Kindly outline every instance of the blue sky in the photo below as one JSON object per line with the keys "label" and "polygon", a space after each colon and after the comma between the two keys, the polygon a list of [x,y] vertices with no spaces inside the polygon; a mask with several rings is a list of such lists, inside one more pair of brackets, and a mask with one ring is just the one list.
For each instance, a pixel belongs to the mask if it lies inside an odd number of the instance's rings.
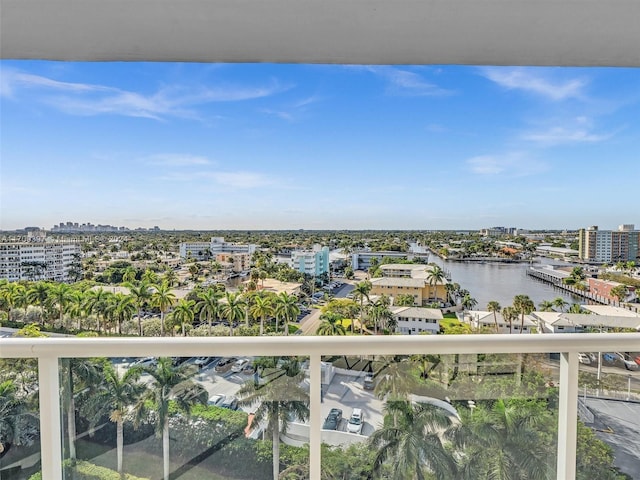
{"label": "blue sky", "polygon": [[640,220],[640,69],[425,66],[325,66],[321,65],[94,63],[0,61],[1,153],[0,230],[34,226],[48,228],[62,221],[183,229],[472,229],[501,225],[525,228],[575,228],[595,224],[607,229]]}

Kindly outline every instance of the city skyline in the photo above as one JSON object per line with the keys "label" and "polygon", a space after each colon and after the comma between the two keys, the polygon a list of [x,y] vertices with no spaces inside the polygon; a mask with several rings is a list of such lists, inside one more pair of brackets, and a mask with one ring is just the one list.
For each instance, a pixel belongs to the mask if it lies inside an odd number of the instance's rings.
{"label": "city skyline", "polygon": [[3,61],[0,88],[2,144],[0,230],[11,230],[33,225],[48,229],[61,221],[163,229],[230,230],[328,229],[467,230],[501,225],[532,229],[574,229],[594,225],[613,230],[621,223],[640,224],[637,186],[640,170],[637,144],[640,128],[637,124],[640,80],[639,69],[413,66],[232,65]]}

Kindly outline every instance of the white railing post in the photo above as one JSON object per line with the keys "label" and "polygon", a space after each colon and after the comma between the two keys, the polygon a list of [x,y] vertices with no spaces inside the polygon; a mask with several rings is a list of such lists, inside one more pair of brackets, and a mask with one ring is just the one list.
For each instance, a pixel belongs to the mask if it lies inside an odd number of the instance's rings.
{"label": "white railing post", "polygon": [[575,480],[576,476],[577,421],[578,379],[578,354],[574,352],[563,352],[560,357],[559,401],[558,424],[557,469],[557,480]]}
{"label": "white railing post", "polygon": [[62,444],[59,375],[58,358],[54,356],[40,356],[38,360],[39,392],[40,430],[42,478],[48,480],[62,480]]}
{"label": "white railing post", "polygon": [[321,390],[322,386],[321,369],[321,355],[313,353],[310,358],[310,437],[309,447],[310,449],[310,480],[320,480],[321,476],[321,427],[322,417],[321,408],[322,394]]}

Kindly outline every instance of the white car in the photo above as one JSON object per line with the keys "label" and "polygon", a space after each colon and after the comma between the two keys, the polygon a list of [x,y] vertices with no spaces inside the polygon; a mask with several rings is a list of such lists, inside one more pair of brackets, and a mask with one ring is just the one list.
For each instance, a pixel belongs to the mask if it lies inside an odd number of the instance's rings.
{"label": "white car", "polygon": [[209,357],[203,356],[199,357],[198,356],[194,362],[194,364],[200,368],[202,368],[208,363],[209,359]]}
{"label": "white car", "polygon": [[241,360],[236,361],[231,368],[231,372],[238,373],[242,372],[245,367],[250,363],[249,360],[245,359],[241,359]]}
{"label": "white car", "polygon": [[360,408],[354,408],[347,424],[347,432],[357,434],[361,434],[364,423],[364,414]]}
{"label": "white car", "polygon": [[226,395],[224,394],[215,394],[210,397],[207,403],[211,406],[218,406],[223,403],[226,399]]}
{"label": "white car", "polygon": [[579,362],[583,364],[590,365],[591,363],[591,358],[586,354],[582,353],[578,353],[578,358]]}

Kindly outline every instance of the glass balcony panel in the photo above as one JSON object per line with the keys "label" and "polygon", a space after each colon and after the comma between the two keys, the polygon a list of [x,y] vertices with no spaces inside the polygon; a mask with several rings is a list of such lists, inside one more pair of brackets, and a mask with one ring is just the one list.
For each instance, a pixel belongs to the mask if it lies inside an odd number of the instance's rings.
{"label": "glass balcony panel", "polygon": [[[167,478],[165,468],[171,477],[187,480],[204,479],[240,479],[273,478],[273,451],[279,452],[278,470],[290,468],[308,472],[309,402],[308,360],[296,357],[194,357],[82,359],[62,359],[60,363],[62,399],[62,424],[65,465],[64,479],[72,479],[72,457],[76,459],[76,470],[103,468],[115,471],[121,470],[138,478],[151,479]],[[122,426],[122,444],[119,448],[118,437],[120,421]],[[122,394],[131,378],[130,396]],[[74,394],[71,404],[68,393],[72,390]],[[122,400],[119,408],[116,402],[119,394]],[[273,439],[278,441],[277,449],[273,449]],[[164,429],[162,418],[168,418]],[[168,443],[168,465],[165,459]]]}
{"label": "glass balcony panel", "polygon": [[323,445],[321,470],[342,479],[351,470],[366,472],[365,478],[394,478],[394,473],[406,468],[407,478],[414,478],[418,469],[428,478],[457,478],[464,470],[470,478],[482,478],[501,461],[510,462],[512,471],[518,471],[518,478],[539,474],[546,475],[538,478],[555,478],[558,416],[558,365],[550,360],[548,355],[518,354],[473,354],[443,355],[422,354],[407,356],[323,357],[322,386]]}
{"label": "glass balcony panel", "polygon": [[6,358],[0,360],[0,477],[4,480],[20,480],[28,478],[39,469],[40,456],[38,400],[38,364],[35,358]]}
{"label": "glass balcony panel", "polygon": [[[599,451],[602,458],[613,463],[623,473],[634,477],[640,470],[640,352],[609,352],[583,352],[579,354],[578,412],[582,433],[579,427],[578,448],[578,465],[590,460],[585,450]],[[594,475],[604,477],[602,473],[595,470]],[[579,447],[582,438],[584,448]]]}

